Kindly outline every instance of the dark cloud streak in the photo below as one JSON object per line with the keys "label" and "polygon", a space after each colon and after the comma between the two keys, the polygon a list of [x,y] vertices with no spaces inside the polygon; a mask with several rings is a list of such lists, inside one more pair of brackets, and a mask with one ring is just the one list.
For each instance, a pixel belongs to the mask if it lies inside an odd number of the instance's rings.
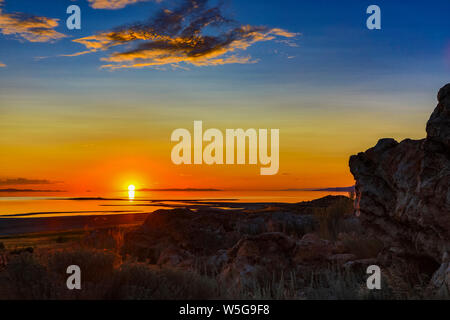
{"label": "dark cloud streak", "polygon": [[21,189],[10,188],[6,189],[0,189],[0,192],[3,193],[18,193],[22,192],[26,193],[31,192],[47,193],[60,192],[65,192],[67,191],[59,190],[45,190],[27,189]]}
{"label": "dark cloud streak", "polygon": [[8,179],[4,179],[0,180],[0,186],[13,185],[43,185],[51,184],[56,183],[45,179],[36,179],[18,178],[12,178]]}

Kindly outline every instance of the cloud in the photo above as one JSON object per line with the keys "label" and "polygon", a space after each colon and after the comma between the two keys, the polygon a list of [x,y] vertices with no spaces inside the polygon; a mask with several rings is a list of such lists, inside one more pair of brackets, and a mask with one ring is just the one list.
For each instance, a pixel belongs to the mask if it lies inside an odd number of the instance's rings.
{"label": "cloud", "polygon": [[22,38],[31,42],[47,42],[57,40],[66,37],[65,35],[54,30],[58,25],[59,19],[47,18],[48,17],[30,15],[22,13],[4,13],[2,6],[4,1],[0,0],[0,32],[5,35],[14,35],[17,37]]}
{"label": "cloud", "polygon": [[350,186],[348,187],[338,187],[318,188],[293,188],[278,190],[276,191],[321,191],[340,192],[348,192],[355,191],[355,186]]}
{"label": "cloud", "polygon": [[1,62],[0,63],[0,69],[2,67],[6,67],[6,64],[5,64]]}
{"label": "cloud", "polygon": [[[220,6],[208,6],[208,0],[185,0],[181,6],[174,10],[163,9],[158,12],[155,17],[148,22],[119,27],[113,30],[73,40],[74,42],[84,45],[86,50],[65,56],[75,56],[94,52],[111,50],[108,56],[100,59],[106,63],[101,67],[110,69],[127,68],[158,67],[168,65],[176,68],[181,63],[197,66],[214,66],[235,63],[254,63],[259,60],[252,59],[250,55],[240,56],[239,51],[244,51],[255,43],[274,40],[280,37],[291,39],[299,35],[279,28],[269,28],[261,26],[242,25],[223,16]],[[119,51],[119,47],[126,47],[126,51]]]}
{"label": "cloud", "polygon": [[50,184],[54,183],[54,182],[44,179],[36,179],[18,178],[13,178],[9,179],[4,179],[0,180],[0,186],[11,185],[37,185]]}
{"label": "cloud", "polygon": [[12,193],[29,192],[41,192],[46,193],[59,192],[65,192],[67,191],[59,190],[45,190],[27,189],[16,189],[12,188],[10,189],[0,189],[0,192],[8,193]]}
{"label": "cloud", "polygon": [[[88,3],[89,1],[91,7],[95,9],[108,9],[112,10],[119,9],[123,8],[128,5],[140,2],[151,1],[149,0],[88,0]],[[158,0],[156,0],[156,2],[161,2]]]}

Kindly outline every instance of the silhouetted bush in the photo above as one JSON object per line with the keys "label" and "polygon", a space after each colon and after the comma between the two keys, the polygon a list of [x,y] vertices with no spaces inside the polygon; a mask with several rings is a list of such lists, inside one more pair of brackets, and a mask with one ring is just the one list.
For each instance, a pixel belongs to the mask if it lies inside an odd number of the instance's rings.
{"label": "silhouetted bush", "polygon": [[4,284],[10,295],[9,297],[2,297],[0,298],[21,299],[49,299],[56,298],[55,294],[58,290],[54,286],[54,280],[47,271],[46,267],[37,259],[35,255],[28,253],[22,253],[13,257],[8,263],[6,268],[7,272],[7,280]]}
{"label": "silhouetted bush", "polygon": [[388,285],[384,278],[382,276],[382,286],[380,290],[369,290],[366,285],[366,279],[367,275],[364,273],[352,272],[332,266],[329,268],[316,273],[312,272],[308,277],[309,286],[306,287],[304,292],[307,299],[314,300],[353,300],[392,299],[392,290]]}
{"label": "silhouetted bush", "polygon": [[[174,269],[162,269],[157,266],[143,263],[121,261],[110,251],[75,248],[52,253],[32,254],[25,252],[15,256],[9,261],[5,272],[0,272],[0,279],[2,286],[0,292],[0,299],[138,299],[166,300],[175,299],[355,299],[407,299],[428,298],[425,289],[429,279],[415,270],[411,270],[406,278],[403,268],[385,270],[382,275],[382,290],[369,290],[366,286],[366,275],[364,271],[352,271],[336,267],[323,268],[307,271],[292,272],[280,277],[268,277],[263,282],[255,278],[252,285],[240,290],[228,290],[227,283],[220,283],[217,278],[198,274],[197,272]],[[79,265],[81,269],[82,290],[68,290],[66,286],[66,267],[71,264]]]}
{"label": "silhouetted bush", "polygon": [[[8,293],[7,297],[0,296],[0,299],[147,299],[211,299],[218,296],[218,286],[215,280],[190,271],[163,269],[151,265],[131,262],[122,263],[112,251],[78,248],[69,250],[64,250],[39,256],[26,253],[19,254],[13,258],[7,266],[5,287]],[[81,290],[68,290],[66,286],[67,268],[70,264],[80,266],[81,272],[82,286]]]}
{"label": "silhouetted bush", "polygon": [[325,208],[314,208],[313,212],[319,224],[319,234],[322,238],[332,240],[336,240],[337,236],[341,231],[340,227],[342,226],[343,220],[346,217],[350,216],[353,212],[353,204],[348,198],[340,199],[330,206]]}
{"label": "silhouetted bush", "polygon": [[59,250],[52,253],[47,256],[45,261],[49,271],[50,272],[66,277],[66,271],[68,266],[73,265],[79,266],[82,272],[82,279],[86,281],[98,281],[111,276],[114,270],[115,265],[119,264],[121,258],[111,251],[82,248]]}

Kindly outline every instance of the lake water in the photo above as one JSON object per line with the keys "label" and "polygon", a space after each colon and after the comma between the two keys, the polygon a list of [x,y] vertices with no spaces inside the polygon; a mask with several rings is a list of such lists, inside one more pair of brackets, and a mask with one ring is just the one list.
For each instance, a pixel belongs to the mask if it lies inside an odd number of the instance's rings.
{"label": "lake water", "polygon": [[189,192],[142,192],[136,191],[134,195],[128,195],[128,192],[121,192],[105,195],[83,195],[83,197],[54,195],[42,196],[28,195],[0,197],[0,218],[27,218],[69,216],[81,216],[104,215],[138,213],[148,213],[159,209],[188,204],[194,204],[190,201],[244,202],[278,202],[293,203],[321,198],[327,195],[347,195],[346,192],[312,191],[261,191],[245,192],[241,191]]}

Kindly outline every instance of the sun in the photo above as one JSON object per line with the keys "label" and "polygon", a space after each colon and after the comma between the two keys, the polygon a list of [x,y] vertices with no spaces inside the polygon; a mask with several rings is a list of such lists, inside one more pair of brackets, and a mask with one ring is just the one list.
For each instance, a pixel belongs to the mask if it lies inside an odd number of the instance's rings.
{"label": "sun", "polygon": [[128,188],[128,197],[130,201],[133,201],[135,197],[135,186],[133,185],[129,185]]}

